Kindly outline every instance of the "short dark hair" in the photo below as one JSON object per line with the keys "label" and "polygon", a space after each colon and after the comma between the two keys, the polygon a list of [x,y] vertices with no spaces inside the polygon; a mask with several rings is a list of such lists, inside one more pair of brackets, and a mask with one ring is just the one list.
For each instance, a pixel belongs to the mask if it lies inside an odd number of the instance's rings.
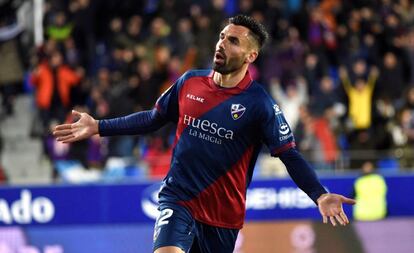
{"label": "short dark hair", "polygon": [[229,24],[240,25],[238,26],[243,26],[249,29],[250,31],[251,36],[257,41],[259,48],[260,49],[267,41],[269,37],[269,35],[266,29],[263,24],[260,23],[252,17],[244,15],[239,15],[229,18]]}

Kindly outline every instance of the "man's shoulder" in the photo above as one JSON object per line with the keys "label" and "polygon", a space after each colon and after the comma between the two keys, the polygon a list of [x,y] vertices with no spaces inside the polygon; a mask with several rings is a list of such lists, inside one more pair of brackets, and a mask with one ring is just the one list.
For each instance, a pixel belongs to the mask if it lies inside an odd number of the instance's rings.
{"label": "man's shoulder", "polygon": [[186,80],[193,77],[207,77],[211,75],[212,74],[212,70],[210,69],[192,69],[187,71],[182,75],[182,77],[185,81]]}
{"label": "man's shoulder", "polygon": [[257,81],[253,81],[247,91],[249,96],[249,97],[254,98],[255,104],[256,104],[258,109],[267,112],[272,112],[278,110],[280,110],[276,102],[267,91],[265,86]]}
{"label": "man's shoulder", "polygon": [[176,89],[181,89],[181,87],[191,79],[197,77],[203,77],[208,78],[211,76],[212,72],[212,70],[208,69],[190,69],[192,70],[188,70],[183,74],[175,81],[174,86],[178,88]]}
{"label": "man's shoulder", "polygon": [[255,93],[256,96],[260,96],[259,97],[264,99],[265,97],[266,99],[270,98],[270,96],[266,89],[264,85],[256,81],[253,81],[248,90],[249,90],[249,92]]}

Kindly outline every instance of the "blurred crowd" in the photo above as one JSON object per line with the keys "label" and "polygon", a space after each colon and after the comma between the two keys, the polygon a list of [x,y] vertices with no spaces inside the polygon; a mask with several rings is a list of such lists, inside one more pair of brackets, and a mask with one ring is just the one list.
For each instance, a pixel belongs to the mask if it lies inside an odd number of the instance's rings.
{"label": "blurred crowd", "polygon": [[189,68],[210,68],[215,45],[226,18],[239,13],[253,16],[268,28],[271,38],[258,59],[249,69],[251,76],[262,83],[281,107],[295,134],[298,147],[317,169],[360,168],[364,161],[370,160],[379,167],[414,168],[414,3],[410,0],[285,0],[213,0],[209,1],[193,0],[104,1],[92,0],[45,0],[43,26],[45,39],[41,47],[22,42],[24,30],[8,36],[1,33],[2,26],[12,29],[13,18],[0,20],[0,89],[2,93],[3,115],[13,115],[13,94],[21,90],[33,93],[37,116],[32,125],[32,136],[43,138],[45,152],[57,168],[66,166],[60,161],[77,160],[86,168],[99,168],[132,165],[145,167],[146,176],[157,178],[167,170],[174,136],[174,126],[167,126],[150,136],[95,138],[70,145],[58,144],[48,131],[58,123],[74,121],[70,113],[72,108],[89,113],[98,119],[114,117],[152,108],[158,96]]}

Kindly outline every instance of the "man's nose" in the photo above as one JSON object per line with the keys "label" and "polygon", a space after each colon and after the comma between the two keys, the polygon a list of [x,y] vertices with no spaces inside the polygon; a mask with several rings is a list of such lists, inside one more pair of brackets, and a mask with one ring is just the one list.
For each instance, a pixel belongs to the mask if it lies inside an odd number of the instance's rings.
{"label": "man's nose", "polygon": [[225,39],[222,39],[218,41],[217,45],[218,49],[223,49],[221,50],[225,49]]}

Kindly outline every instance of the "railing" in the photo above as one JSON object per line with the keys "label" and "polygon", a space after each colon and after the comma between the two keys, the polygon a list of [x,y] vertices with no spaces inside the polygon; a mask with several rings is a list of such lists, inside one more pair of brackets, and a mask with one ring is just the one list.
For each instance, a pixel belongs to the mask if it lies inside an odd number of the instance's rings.
{"label": "railing", "polygon": [[[333,169],[343,171],[352,170],[356,170],[361,169],[365,162],[371,162],[373,166],[379,169],[386,170],[410,170],[414,167],[408,162],[406,160],[412,159],[413,154],[407,154],[403,149],[399,148],[384,150],[344,150],[340,152],[337,158],[333,163]],[[309,161],[314,163],[316,161]]]}

